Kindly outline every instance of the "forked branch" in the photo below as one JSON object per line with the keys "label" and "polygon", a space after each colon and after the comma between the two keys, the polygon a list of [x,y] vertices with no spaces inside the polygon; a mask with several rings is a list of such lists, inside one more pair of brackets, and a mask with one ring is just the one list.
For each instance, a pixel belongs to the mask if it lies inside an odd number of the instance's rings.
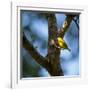
{"label": "forked branch", "polygon": [[57,38],[59,36],[63,38],[68,29],[68,26],[69,28],[71,21],[74,19],[72,18],[76,15],[66,15],[66,18],[63,24],[63,25],[59,31],[57,30],[56,19],[55,14],[49,14],[47,15],[48,23],[48,35],[49,33],[48,42],[48,53],[46,57],[41,56],[36,50],[33,46],[28,40],[24,34],[23,35],[23,46],[29,53],[34,59],[34,60],[48,71],[51,76],[61,76],[65,75],[63,73],[63,71],[61,67],[60,56],[60,51],[62,50],[58,49],[52,45],[50,45],[51,40]]}
{"label": "forked branch", "polygon": [[68,29],[68,27],[69,27],[71,22],[75,16],[76,15],[65,15],[67,16],[63,24],[58,33],[58,37],[59,36],[63,38]]}

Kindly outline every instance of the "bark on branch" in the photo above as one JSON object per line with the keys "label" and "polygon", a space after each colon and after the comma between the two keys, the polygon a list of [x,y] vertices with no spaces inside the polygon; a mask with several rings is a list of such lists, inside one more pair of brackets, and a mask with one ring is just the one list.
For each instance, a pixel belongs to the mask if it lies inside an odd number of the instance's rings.
{"label": "bark on branch", "polygon": [[58,33],[58,37],[59,36],[63,38],[65,34],[68,29],[68,27],[69,27],[72,20],[75,16],[76,15],[66,15],[66,18],[62,26],[62,29],[61,27]]}
{"label": "bark on branch", "polygon": [[75,23],[79,31],[79,26],[77,22],[78,21],[73,18],[73,20]]}
{"label": "bark on branch", "polygon": [[55,47],[52,45],[51,46],[51,41],[56,38],[58,34],[57,33],[58,30],[57,27],[56,23],[57,25],[56,20],[55,14],[50,14],[48,17],[48,35],[49,33],[48,42],[48,55],[47,55],[49,63],[49,70],[48,70],[51,76],[63,76],[63,72],[61,67],[60,58],[59,60],[60,50]]}
{"label": "bark on branch", "polygon": [[40,55],[33,46],[27,39],[25,35],[23,33],[23,46],[29,53],[34,59],[35,61],[43,67],[46,68],[47,66],[47,59]]}
{"label": "bark on branch", "polygon": [[49,65],[49,70],[48,70],[51,75],[54,76],[63,76],[63,74],[64,76],[63,71],[61,67],[61,61],[59,55],[60,57],[60,51],[62,50],[58,49],[52,45],[50,44],[51,40],[57,38],[59,36],[63,38],[65,34],[65,33],[68,29],[68,27],[69,27],[72,20],[74,16],[75,15],[67,15],[67,16],[61,29],[58,33],[57,29],[56,22],[55,14],[50,14],[48,17],[48,32],[49,36],[48,43],[48,53],[47,57],[48,55]]}

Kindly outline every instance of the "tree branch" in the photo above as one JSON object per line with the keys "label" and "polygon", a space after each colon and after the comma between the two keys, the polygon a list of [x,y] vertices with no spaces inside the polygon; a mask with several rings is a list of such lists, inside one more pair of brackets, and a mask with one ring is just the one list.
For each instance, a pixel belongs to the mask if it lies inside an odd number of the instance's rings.
{"label": "tree branch", "polygon": [[67,16],[65,20],[61,29],[59,30],[58,35],[59,36],[63,38],[65,34],[66,30],[67,31],[70,24],[74,16],[75,18],[75,15],[65,15]]}
{"label": "tree branch", "polygon": [[56,37],[57,33],[57,27],[56,18],[54,13],[50,13],[48,16],[48,31],[49,37],[48,36],[49,41],[50,39],[54,39]]}
{"label": "tree branch", "polygon": [[77,22],[78,21],[73,18],[73,20],[75,23],[79,31],[79,26]]}
{"label": "tree branch", "polygon": [[56,18],[54,12],[52,15],[51,13],[48,17],[48,35],[49,33],[48,42],[48,56],[47,54],[48,62],[49,64],[48,69],[47,69],[51,76],[63,76],[63,72],[61,67],[60,58],[59,60],[60,50],[55,47],[52,45],[51,46],[51,41],[55,39],[57,36],[58,35],[57,32],[58,31],[57,27],[56,23],[57,25],[56,20]]}
{"label": "tree branch", "polygon": [[34,59],[34,60],[46,69],[47,69],[47,70],[50,74],[52,76],[61,76],[65,75],[63,73],[62,67],[61,69],[61,64],[59,56],[60,56],[60,52],[61,50],[52,45],[50,44],[52,43],[50,43],[52,39],[53,39],[53,40],[59,36],[63,38],[65,34],[65,33],[67,30],[72,20],[75,15],[67,15],[67,16],[62,27],[60,31],[58,33],[56,22],[56,18],[54,12],[53,14],[51,13],[49,14],[47,14],[48,22],[48,35],[49,33],[48,42],[48,53],[46,57],[45,58],[38,53],[33,46],[27,39],[23,33],[23,46],[29,53]]}
{"label": "tree branch", "polygon": [[64,76],[63,71],[61,67],[61,64],[59,56],[60,56],[60,52],[61,50],[57,48],[50,44],[51,40],[57,38],[59,36],[63,38],[65,34],[65,33],[67,30],[74,16],[75,15],[67,15],[67,16],[61,29],[57,34],[56,20],[55,15],[56,14],[51,14],[48,18],[48,31],[49,35],[48,44],[48,53],[47,57],[48,55],[49,65],[49,70],[48,70],[51,75],[54,76],[63,76],[63,74]]}
{"label": "tree branch", "polygon": [[29,53],[34,59],[37,63],[46,68],[48,63],[46,58],[45,58],[39,54],[33,46],[27,39],[25,35],[23,33],[23,46]]}

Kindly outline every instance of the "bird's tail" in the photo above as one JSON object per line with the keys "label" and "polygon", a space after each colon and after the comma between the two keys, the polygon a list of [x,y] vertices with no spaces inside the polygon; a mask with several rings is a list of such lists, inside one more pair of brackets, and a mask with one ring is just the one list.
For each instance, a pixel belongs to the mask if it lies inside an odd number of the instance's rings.
{"label": "bird's tail", "polygon": [[67,50],[71,52],[71,49],[67,48],[69,49]]}

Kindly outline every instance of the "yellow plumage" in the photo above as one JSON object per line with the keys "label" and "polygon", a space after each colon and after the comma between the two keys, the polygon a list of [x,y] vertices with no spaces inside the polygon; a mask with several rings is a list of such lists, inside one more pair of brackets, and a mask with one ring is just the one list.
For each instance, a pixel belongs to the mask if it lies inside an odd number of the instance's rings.
{"label": "yellow plumage", "polygon": [[60,37],[57,38],[58,48],[67,49],[70,51],[70,50],[64,40]]}

